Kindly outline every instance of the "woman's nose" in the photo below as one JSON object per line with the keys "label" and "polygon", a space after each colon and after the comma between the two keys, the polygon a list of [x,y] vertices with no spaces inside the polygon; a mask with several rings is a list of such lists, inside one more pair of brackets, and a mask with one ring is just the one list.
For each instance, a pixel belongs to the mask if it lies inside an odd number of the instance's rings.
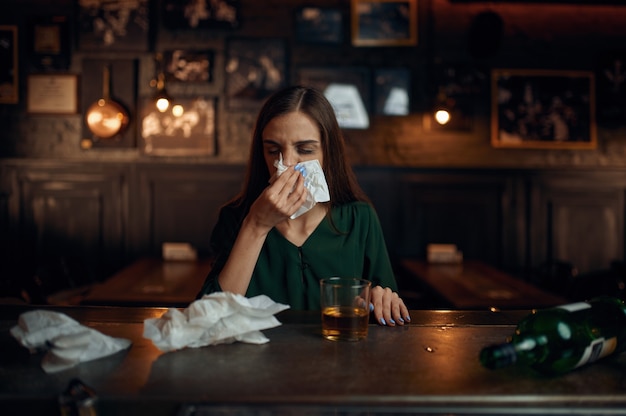
{"label": "woman's nose", "polygon": [[292,152],[285,152],[287,153],[283,153],[283,164],[286,166],[292,166],[298,163],[299,161],[296,155]]}

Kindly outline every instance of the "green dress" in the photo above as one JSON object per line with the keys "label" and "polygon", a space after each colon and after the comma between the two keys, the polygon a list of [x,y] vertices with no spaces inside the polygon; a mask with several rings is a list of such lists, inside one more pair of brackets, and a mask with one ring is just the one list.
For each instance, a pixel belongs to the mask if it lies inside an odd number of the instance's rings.
{"label": "green dress", "polygon": [[[276,302],[290,305],[292,309],[303,310],[320,310],[320,296],[319,279],[335,276],[364,278],[372,281],[372,287],[379,285],[397,291],[397,286],[378,217],[373,207],[367,202],[352,202],[332,209],[332,223],[327,215],[302,246],[298,247],[290,242],[275,228],[270,231],[259,255],[246,295],[249,298],[263,293]],[[218,222],[211,236],[211,244],[215,259],[215,263],[198,296],[222,290],[217,279],[227,259],[240,227],[242,217],[239,209],[227,205],[220,212]]]}

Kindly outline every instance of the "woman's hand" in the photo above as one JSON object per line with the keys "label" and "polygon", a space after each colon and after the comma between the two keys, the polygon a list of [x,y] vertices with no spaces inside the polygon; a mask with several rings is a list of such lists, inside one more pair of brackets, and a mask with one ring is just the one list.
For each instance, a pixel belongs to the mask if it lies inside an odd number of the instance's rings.
{"label": "woman's hand", "polygon": [[377,286],[371,289],[371,303],[373,306],[373,312],[377,322],[381,325],[386,325],[390,326],[401,325],[410,322],[410,316],[408,310],[403,301],[396,292],[394,292],[389,288],[384,288],[380,286]]}
{"label": "woman's hand", "polygon": [[304,185],[304,179],[300,171],[292,168],[285,171],[263,191],[250,208],[249,217],[255,224],[268,230],[268,231],[279,223],[286,220],[299,209],[306,200],[307,195],[307,191]]}
{"label": "woman's hand", "polygon": [[253,272],[267,235],[273,227],[289,218],[306,200],[306,189],[304,185],[304,180],[300,171],[293,169],[288,169],[283,173],[274,182],[266,188],[252,205],[249,213],[244,219],[228,259],[218,277],[218,282],[222,290],[245,295],[249,285]]}

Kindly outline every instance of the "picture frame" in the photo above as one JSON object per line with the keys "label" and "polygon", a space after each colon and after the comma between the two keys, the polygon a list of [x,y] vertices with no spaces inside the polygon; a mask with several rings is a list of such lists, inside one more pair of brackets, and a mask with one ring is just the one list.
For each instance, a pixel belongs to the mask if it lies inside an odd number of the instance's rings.
{"label": "picture frame", "polygon": [[31,71],[35,72],[50,71],[67,71],[70,66],[70,50],[71,48],[69,20],[68,16],[60,15],[57,16],[53,15],[33,18],[29,23],[30,31],[29,46]]}
{"label": "picture frame", "polygon": [[164,27],[171,30],[198,29],[237,29],[240,25],[240,0],[213,0],[209,2],[200,2],[196,0],[163,0],[161,11],[162,22]]}
{"label": "picture frame", "polygon": [[119,51],[148,52],[150,41],[149,37],[150,31],[150,0],[138,0],[134,1],[120,0],[78,0],[77,23],[78,49],[82,51]]}
{"label": "picture frame", "polygon": [[216,154],[216,99],[212,97],[199,97],[178,98],[174,100],[167,111],[163,113],[158,111],[152,99],[144,99],[142,103],[140,126],[140,134],[141,148],[144,154],[155,156],[211,156]]}
{"label": "picture frame", "polygon": [[18,29],[16,25],[0,25],[0,103],[13,104],[18,103],[19,99],[18,80],[19,82],[18,51]]}
{"label": "picture frame", "polygon": [[295,14],[295,36],[297,41],[301,43],[322,44],[342,44],[344,36],[344,30],[343,15],[341,10],[336,8],[311,6],[303,6],[296,9]]}
{"label": "picture frame", "polygon": [[376,47],[381,46],[416,46],[418,41],[418,28],[417,21],[418,15],[417,0],[351,0],[351,25],[352,45],[357,47],[364,46]]}
{"label": "picture frame", "polygon": [[491,129],[491,142],[493,147],[500,148],[571,149],[595,149],[597,145],[595,110],[595,77],[592,71],[524,69],[493,69],[491,79],[492,102]]}
{"label": "picture frame", "polygon": [[258,111],[263,101],[273,93],[287,86],[287,53],[284,39],[274,38],[232,38],[227,41],[226,52],[225,79],[226,105],[230,111]]}
{"label": "picture frame", "polygon": [[185,83],[209,83],[213,82],[213,77],[215,61],[215,54],[213,50],[190,50],[176,49],[163,52],[165,81],[168,83],[176,82]]}
{"label": "picture frame", "polygon": [[311,87],[322,91],[333,107],[340,127],[347,129],[366,129],[370,127],[371,97],[371,72],[369,68],[359,67],[344,67],[340,68],[328,67],[302,67],[297,70],[297,84]]}
{"label": "picture frame", "polygon": [[78,76],[74,74],[49,74],[31,74],[27,76],[27,113],[32,114],[55,115],[69,115],[78,113]]}
{"label": "picture frame", "polygon": [[410,71],[406,68],[378,68],[374,70],[373,80],[374,88],[374,114],[388,116],[404,116],[410,114],[411,100],[411,80]]}

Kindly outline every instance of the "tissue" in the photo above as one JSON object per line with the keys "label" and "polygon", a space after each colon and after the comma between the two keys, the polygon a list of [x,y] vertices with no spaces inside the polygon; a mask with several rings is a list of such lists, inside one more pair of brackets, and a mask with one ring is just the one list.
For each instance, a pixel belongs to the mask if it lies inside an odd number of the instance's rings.
{"label": "tissue", "polygon": [[110,337],[90,328],[86,327],[64,314],[45,310],[33,310],[21,314],[18,320],[18,324],[10,330],[11,335],[23,346],[29,349],[31,353],[43,350],[48,350],[42,361],[42,368],[48,373],[58,372],[74,366],[81,362],[89,361],[111,355],[129,347],[132,342],[127,339]]}
{"label": "tissue", "polygon": [[144,337],[151,340],[156,347],[165,352],[173,351],[185,348],[196,348],[211,345],[230,343],[237,341],[255,344],[262,344],[270,341],[259,331],[282,325],[273,315],[290,307],[273,301],[269,297],[262,295],[250,298],[228,292],[214,292],[193,302],[184,310],[170,308],[159,318],[151,318],[144,321]]}
{"label": "tissue", "polygon": [[[308,191],[306,200],[303,204],[290,218],[295,219],[309,210],[318,202],[325,202],[330,201],[330,196],[328,186],[321,166],[318,160],[313,160],[298,163],[298,170],[300,170],[305,178],[305,187]],[[283,164],[283,158],[281,152],[279,159],[274,162],[274,166],[277,168],[276,177],[280,176],[288,167]]]}

